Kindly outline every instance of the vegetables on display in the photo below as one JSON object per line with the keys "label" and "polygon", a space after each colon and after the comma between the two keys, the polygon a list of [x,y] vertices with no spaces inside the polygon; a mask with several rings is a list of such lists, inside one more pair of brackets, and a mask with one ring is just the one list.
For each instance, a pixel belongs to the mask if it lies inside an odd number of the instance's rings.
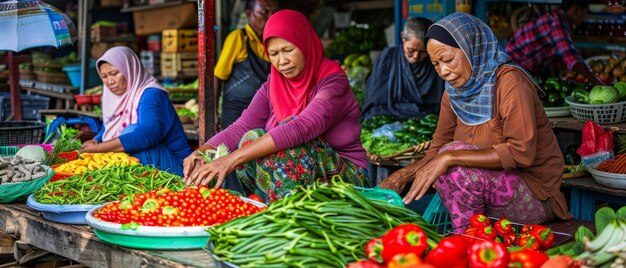
{"label": "vegetables on display", "polygon": [[107,153],[81,153],[80,155],[81,159],[74,160],[60,165],[54,168],[55,172],[78,174],[81,174],[88,170],[95,170],[118,165],[136,165],[140,163],[136,158],[132,157],[125,153],[121,152],[109,152]]}
{"label": "vegetables on display", "polygon": [[362,143],[367,152],[374,155],[387,156],[407,149],[424,142],[431,140],[437,125],[438,120],[438,116],[434,114],[430,114],[421,119],[412,118],[407,120],[401,124],[401,129],[387,135],[393,135],[392,139],[388,136],[374,137],[373,134],[380,130],[380,128],[398,121],[390,117],[378,115],[371,118],[363,120],[361,124],[362,129],[361,138]]}
{"label": "vegetables on display", "polygon": [[79,175],[75,175],[58,181],[46,183],[43,187],[34,193],[35,200],[40,203],[61,205],[66,204],[100,204],[117,200],[123,195],[127,196],[142,193],[161,188],[159,187],[178,190],[184,188],[184,184],[181,177],[164,171],[161,171],[150,166],[134,165],[136,166],[113,166],[102,169],[88,170]]}
{"label": "vegetables on display", "polygon": [[149,191],[144,194],[126,195],[118,201],[106,204],[97,210],[93,215],[96,219],[122,224],[122,229],[135,229],[139,226],[160,226],[164,227],[175,226],[209,226],[223,223],[232,219],[257,213],[263,209],[247,202],[223,189],[209,189],[205,187],[196,188],[184,188],[180,191],[172,191],[167,188]]}
{"label": "vegetables on display", "polygon": [[615,158],[603,161],[597,166],[597,170],[611,173],[626,174],[626,154],[620,154],[616,156],[615,157]]}
{"label": "vegetables on display", "polygon": [[7,156],[5,157],[0,157],[0,184],[13,183],[24,182],[29,181],[40,178],[48,174],[45,168],[41,165],[39,161],[35,161],[27,158],[23,158],[19,156]]}
{"label": "vegetables on display", "polygon": [[43,147],[35,145],[28,145],[21,148],[16,152],[15,156],[18,156],[22,158],[30,160],[39,162],[43,162],[47,159],[47,155]]}
{"label": "vegetables on display", "polygon": [[426,236],[426,242],[432,249],[439,239],[433,225],[429,224],[417,213],[411,210],[381,201],[364,199],[350,184],[342,183],[336,176],[332,181],[332,185],[320,184],[289,195],[271,204],[265,211],[246,217],[238,218],[220,225],[208,228],[210,249],[219,259],[244,267],[254,267],[285,266],[346,267],[347,263],[367,258],[364,250],[366,242],[375,237],[380,237],[392,228],[405,223],[416,223]]}
{"label": "vegetables on display", "polygon": [[59,128],[61,132],[60,136],[57,140],[54,146],[50,157],[51,161],[51,164],[56,164],[64,161],[65,160],[58,159],[57,156],[60,153],[75,151],[80,149],[82,145],[81,141],[75,138],[78,134],[78,130],[73,128],[69,128],[62,124]]}
{"label": "vegetables on display", "polygon": [[205,163],[209,163],[221,157],[229,154],[230,153],[228,147],[224,144],[219,144],[216,149],[208,149],[203,152],[199,150],[198,149],[198,153]]}

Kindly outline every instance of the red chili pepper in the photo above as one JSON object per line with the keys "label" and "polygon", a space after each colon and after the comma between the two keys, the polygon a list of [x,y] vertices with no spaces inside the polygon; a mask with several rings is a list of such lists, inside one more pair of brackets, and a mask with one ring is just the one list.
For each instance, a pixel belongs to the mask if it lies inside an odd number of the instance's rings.
{"label": "red chili pepper", "polygon": [[509,233],[502,235],[501,234],[503,242],[507,247],[515,244],[517,240],[517,235],[513,232],[509,232]]}
{"label": "red chili pepper", "polygon": [[144,172],[140,177],[145,177],[149,175],[151,173],[148,171]]}
{"label": "red chili pepper", "polygon": [[415,253],[407,253],[405,254],[401,253],[396,255],[388,262],[387,267],[388,268],[410,268],[419,267],[417,266],[423,263]]}
{"label": "red chili pepper", "polygon": [[468,244],[464,236],[460,235],[456,235],[445,238],[443,238],[436,247],[429,252],[425,258],[425,261],[439,268],[465,268],[468,264]]}
{"label": "red chili pepper", "polygon": [[384,268],[385,266],[376,262],[372,261],[365,260],[361,260],[359,261],[350,263],[345,267],[348,268]]}
{"label": "red chili pepper", "polygon": [[470,219],[470,225],[474,227],[480,228],[481,227],[485,227],[490,225],[490,221],[488,217],[481,213],[476,213],[478,214],[474,214]]}
{"label": "red chili pepper", "polygon": [[511,222],[507,219],[505,219],[504,218],[496,221],[493,226],[494,226],[496,233],[502,235],[507,234],[511,232],[512,232],[513,226]]}
{"label": "red chili pepper", "polygon": [[143,191],[144,188],[142,183],[140,181],[139,184],[140,189],[142,189]]}
{"label": "red chili pepper", "polygon": [[381,237],[373,239],[372,239],[366,244],[365,251],[366,255],[369,260],[374,261],[381,263],[383,262],[382,256],[383,246],[383,241]]}
{"label": "red chili pepper", "polygon": [[66,193],[68,194],[66,195],[76,195],[76,192],[72,191],[70,191]]}
{"label": "red chili pepper", "polygon": [[59,191],[55,192],[50,192],[48,195],[50,196],[61,195],[65,192]]}
{"label": "red chili pepper", "polygon": [[469,257],[470,267],[477,268],[503,268],[507,267],[509,259],[509,253],[503,243],[497,243],[493,241],[479,241],[472,245],[469,251]]}
{"label": "red chili pepper", "polygon": [[153,180],[159,172],[158,168],[157,170],[156,168],[155,171],[152,176]]}
{"label": "red chili pepper", "polygon": [[539,250],[541,249],[541,245],[539,241],[529,234],[522,234],[518,239],[518,245],[521,247],[533,250]]}
{"label": "red chili pepper", "polygon": [[91,182],[92,180],[92,178],[89,174],[86,179],[86,180]]}
{"label": "red chili pepper", "polygon": [[401,224],[388,231],[383,237],[383,243],[382,258],[386,263],[390,262],[395,255],[402,254],[413,253],[418,256],[422,255],[428,247],[427,240],[427,236],[419,226],[415,224]]}
{"label": "red chili pepper", "polygon": [[533,250],[527,249],[521,249],[523,250],[516,251],[510,254],[509,268],[540,268],[549,258],[545,253]]}
{"label": "red chili pepper", "polygon": [[477,237],[482,239],[494,241],[497,236],[497,234],[490,225],[485,227],[479,228],[476,234]]}
{"label": "red chili pepper", "polygon": [[535,225],[533,230],[529,234],[536,239],[540,244],[542,249],[546,250],[551,247],[552,244],[554,240],[554,235],[550,228],[540,225]]}

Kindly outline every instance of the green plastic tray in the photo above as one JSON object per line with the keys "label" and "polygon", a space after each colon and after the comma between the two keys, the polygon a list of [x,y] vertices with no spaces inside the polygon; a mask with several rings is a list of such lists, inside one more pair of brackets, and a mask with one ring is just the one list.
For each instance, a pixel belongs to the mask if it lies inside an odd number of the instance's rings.
{"label": "green plastic tray", "polygon": [[31,194],[36,191],[44,185],[54,174],[54,170],[47,166],[42,165],[47,171],[47,175],[43,176],[40,178],[26,182],[10,183],[0,184],[0,203],[11,203],[25,200]]}
{"label": "green plastic tray", "polygon": [[199,249],[205,246],[210,235],[204,230],[208,227],[156,227],[140,226],[135,230],[123,230],[120,224],[113,223],[100,220],[93,217],[93,213],[100,208],[100,206],[93,209],[87,213],[86,218],[87,224],[91,226],[99,239],[112,244],[133,248],[144,249]]}
{"label": "green plastic tray", "polygon": [[377,187],[373,188],[366,188],[354,186],[354,188],[362,194],[366,198],[371,200],[375,200],[384,201],[388,203],[404,207],[404,203],[403,203],[401,198],[395,191],[381,188]]}

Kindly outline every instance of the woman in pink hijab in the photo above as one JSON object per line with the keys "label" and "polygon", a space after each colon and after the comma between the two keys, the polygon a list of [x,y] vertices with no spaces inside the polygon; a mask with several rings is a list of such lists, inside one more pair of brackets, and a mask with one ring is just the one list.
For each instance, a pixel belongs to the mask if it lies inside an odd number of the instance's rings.
{"label": "woman in pink hijab", "polygon": [[168,96],[167,92],[150,73],[145,70],[138,57],[130,48],[120,46],[109,49],[97,62],[98,72],[103,82],[103,128],[94,139],[83,144],[81,152],[126,152],[138,158],[142,164],[151,165],[174,174],[182,175],[182,170],[183,159],[191,153],[182,125]]}
{"label": "woman in pink hijab", "polygon": [[184,172],[187,184],[207,185],[215,178],[216,188],[221,186],[228,174],[234,170],[247,192],[259,195],[267,204],[297,189],[298,186],[312,184],[316,181],[327,181],[334,175],[340,175],[344,180],[359,186],[367,186],[366,154],[360,141],[359,109],[345,74],[338,63],[325,58],[323,45],[308,21],[301,13],[291,10],[283,10],[275,13],[269,18],[263,33],[263,42],[272,66],[268,79],[257,92],[251,103],[236,122],[210,139],[199,151],[225,144],[233,153],[201,166],[197,151],[185,159]]}

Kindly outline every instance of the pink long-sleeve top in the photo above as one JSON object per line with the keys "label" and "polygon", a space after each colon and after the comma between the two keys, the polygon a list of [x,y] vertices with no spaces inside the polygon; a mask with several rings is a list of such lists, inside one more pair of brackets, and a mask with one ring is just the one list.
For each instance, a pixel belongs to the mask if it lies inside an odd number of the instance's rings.
{"label": "pink long-sleeve top", "polygon": [[304,110],[293,120],[281,125],[276,119],[274,113],[274,108],[270,103],[268,86],[269,80],[265,82],[255,95],[250,104],[237,121],[211,138],[207,143],[215,148],[223,142],[232,152],[236,149],[241,138],[247,131],[257,128],[264,128],[272,138],[279,151],[307,143],[318,137],[324,137],[331,147],[343,158],[363,168],[367,168],[366,152],[362,146],[360,139],[361,128],[359,122],[359,110],[357,101],[352,92],[346,74],[338,73],[323,77],[311,92],[311,100]]}

